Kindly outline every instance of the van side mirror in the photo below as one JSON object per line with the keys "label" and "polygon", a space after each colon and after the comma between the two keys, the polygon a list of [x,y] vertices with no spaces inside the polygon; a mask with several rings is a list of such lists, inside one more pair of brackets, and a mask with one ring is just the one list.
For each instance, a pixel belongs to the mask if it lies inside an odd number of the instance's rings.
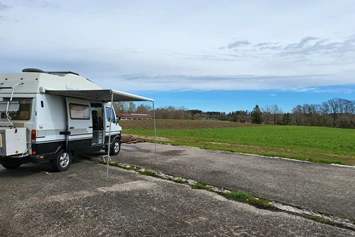
{"label": "van side mirror", "polygon": [[121,118],[117,116],[116,118],[115,116],[114,123],[117,124],[118,124],[120,119]]}

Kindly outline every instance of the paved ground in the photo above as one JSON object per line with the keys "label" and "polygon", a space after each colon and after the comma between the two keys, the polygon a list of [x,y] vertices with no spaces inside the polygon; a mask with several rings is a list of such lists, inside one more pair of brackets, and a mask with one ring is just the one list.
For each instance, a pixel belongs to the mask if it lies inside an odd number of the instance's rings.
{"label": "paved ground", "polygon": [[355,168],[340,167],[324,164],[319,164],[250,155],[244,155],[236,153],[204,150],[196,148],[165,145],[157,145],[157,154],[154,153],[155,148],[154,144],[148,143],[135,144],[123,146],[122,154],[114,158],[121,162],[132,164],[160,171],[169,174],[197,180],[202,182],[235,190],[243,190],[258,196],[323,213],[331,214],[337,216],[355,219]]}
{"label": "paved ground", "polygon": [[[318,223],[310,220],[280,212],[274,212],[258,209],[246,204],[226,200],[218,195],[200,190],[193,190],[188,186],[146,176],[112,167],[109,168],[109,179],[106,178],[106,166],[83,160],[77,160],[68,171],[60,173],[50,173],[48,164],[37,165],[31,164],[22,166],[19,170],[7,170],[0,168],[0,230],[1,236],[355,236],[355,232]],[[145,154],[141,152],[122,152],[121,157],[126,158]]]}

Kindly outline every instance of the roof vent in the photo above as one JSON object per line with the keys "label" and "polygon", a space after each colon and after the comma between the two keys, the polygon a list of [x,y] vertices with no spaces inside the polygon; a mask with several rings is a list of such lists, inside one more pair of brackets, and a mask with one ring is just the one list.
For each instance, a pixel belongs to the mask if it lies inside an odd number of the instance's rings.
{"label": "roof vent", "polygon": [[61,76],[65,76],[67,74],[73,74],[79,76],[79,74],[74,72],[68,71],[44,71],[39,69],[33,68],[26,68],[22,70],[22,72],[26,72],[41,73],[45,73],[55,75]]}
{"label": "roof vent", "polygon": [[33,68],[26,68],[22,70],[22,72],[26,72],[41,73],[45,73],[45,72],[39,69]]}

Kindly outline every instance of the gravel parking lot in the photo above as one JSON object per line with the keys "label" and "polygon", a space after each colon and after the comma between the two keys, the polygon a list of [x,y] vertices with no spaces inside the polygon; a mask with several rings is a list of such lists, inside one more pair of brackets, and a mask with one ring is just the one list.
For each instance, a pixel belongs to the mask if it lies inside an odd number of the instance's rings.
{"label": "gravel parking lot", "polygon": [[[227,200],[216,194],[201,190],[193,190],[189,186],[142,175],[132,171],[126,171],[119,168],[109,167],[109,177],[106,177],[106,166],[77,158],[68,171],[60,173],[51,173],[48,164],[27,164],[16,170],[7,170],[0,168],[0,232],[2,236],[355,236],[353,231],[319,223],[289,214],[258,209],[249,205]],[[118,157],[125,158],[142,155],[142,151],[126,148],[131,151],[123,151]]]}

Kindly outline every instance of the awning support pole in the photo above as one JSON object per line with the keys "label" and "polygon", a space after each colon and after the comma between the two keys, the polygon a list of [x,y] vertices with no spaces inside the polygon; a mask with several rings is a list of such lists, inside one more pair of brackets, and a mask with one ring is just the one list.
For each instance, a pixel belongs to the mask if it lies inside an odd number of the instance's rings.
{"label": "awning support pole", "polygon": [[153,100],[153,111],[154,127],[154,133],[155,149],[155,155],[156,157],[157,147],[157,143],[156,128],[156,121],[155,108],[155,104]]}
{"label": "awning support pole", "polygon": [[110,156],[111,142],[111,127],[113,119],[112,117],[113,115],[112,108],[113,110],[113,92],[111,89],[111,105],[110,114],[110,118],[109,123],[110,121],[109,130],[109,137],[108,142],[107,159],[107,181],[108,179],[108,175],[109,163],[111,160]]}

